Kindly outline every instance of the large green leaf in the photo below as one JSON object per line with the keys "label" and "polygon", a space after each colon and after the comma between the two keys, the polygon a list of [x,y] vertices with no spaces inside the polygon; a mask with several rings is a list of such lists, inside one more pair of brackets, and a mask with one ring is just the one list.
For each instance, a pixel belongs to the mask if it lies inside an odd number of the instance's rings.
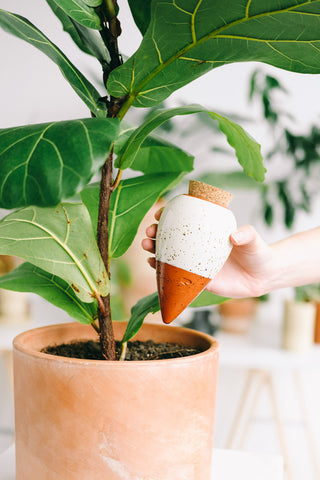
{"label": "large green leaf", "polygon": [[2,219],[0,223],[0,255],[9,255],[18,256],[44,270],[65,280],[73,289],[78,297],[84,302],[91,303],[96,295],[107,295],[109,291],[109,282],[96,242],[92,229],[89,215],[84,205],[80,204],[61,204],[54,208],[29,207],[15,212]]}
{"label": "large green leaf", "polygon": [[[131,316],[128,323],[124,336],[122,340],[123,343],[128,341],[138,332],[141,327],[146,316],[150,313],[155,313],[160,310],[160,306],[157,292],[155,292],[139,300],[136,304],[131,310]],[[229,298],[221,297],[206,291],[203,291],[189,306],[195,308],[205,306],[222,303]]]}
{"label": "large green leaf", "polygon": [[80,24],[88,28],[101,30],[100,19],[93,6],[97,6],[101,4],[103,0],[98,0],[94,5],[90,2],[83,0],[54,0],[57,5],[70,17],[77,21]]}
{"label": "large green leaf", "polygon": [[135,22],[143,36],[148,28],[150,22],[151,12],[151,0],[128,0],[129,5]]}
{"label": "large green leaf", "polygon": [[[121,181],[119,185],[111,197],[110,211],[109,215],[109,258],[115,258],[120,257],[130,246],[137,232],[139,226],[145,215],[160,196],[174,185],[177,180],[184,173],[180,172],[173,172],[161,174],[145,175]],[[98,216],[99,198],[99,188],[95,183],[85,188],[81,193],[81,197],[89,212],[92,220],[93,229],[96,228]]]}
{"label": "large green leaf", "polygon": [[[162,172],[183,171],[188,172],[193,170],[193,163],[194,157],[168,141],[155,134],[151,134],[144,139],[138,151],[134,156],[134,159],[130,166],[131,169],[140,171],[146,174],[152,174],[158,172]],[[127,126],[124,120],[123,122],[122,120],[119,134],[114,145],[114,151],[117,155],[121,155],[129,138],[135,132],[135,127]]]}
{"label": "large green leaf", "polygon": [[179,88],[214,68],[234,62],[261,61],[283,69],[305,73],[320,73],[320,0],[305,1],[299,0],[169,0],[153,0],[151,7],[151,22],[138,51],[123,65],[111,73],[108,83],[108,92],[117,98],[129,94],[128,103],[143,107],[158,104]]}
{"label": "large green leaf", "polygon": [[164,146],[143,146],[135,157],[134,162],[132,163],[130,168],[134,170],[140,171],[146,174],[152,174],[158,172],[191,172],[193,169],[193,163],[194,157],[176,147]]}
{"label": "large green leaf", "polygon": [[29,205],[52,206],[73,195],[81,187],[86,184],[104,162],[108,154],[112,141],[116,137],[119,123],[117,119],[87,119],[25,126],[0,130],[0,208],[15,208]]}
{"label": "large green leaf", "polygon": [[67,312],[73,318],[85,324],[92,323],[97,314],[97,303],[84,303],[75,295],[74,291],[70,285],[62,279],[39,268],[29,263],[24,263],[6,275],[0,277],[0,288],[21,292],[27,292],[36,293],[47,301]]}
{"label": "large green leaf", "polygon": [[177,115],[185,115],[203,112],[208,114],[212,118],[218,121],[220,130],[225,134],[229,143],[235,150],[239,162],[246,174],[253,177],[256,181],[263,181],[265,171],[260,150],[260,145],[256,142],[247,134],[243,128],[231,120],[214,112],[210,112],[200,105],[190,105],[171,109],[159,109],[149,116],[147,120],[131,134],[117,158],[116,164],[119,168],[124,169],[130,167],[134,161],[143,142],[150,133],[160,125],[169,119]]}
{"label": "large green leaf", "polygon": [[[179,171],[189,172],[193,170],[193,165],[194,157],[176,146],[155,135],[149,135],[143,142],[137,153],[134,152],[133,161],[129,160],[130,166],[131,169],[142,172],[146,174],[152,174],[158,172],[165,173]],[[134,132],[133,128],[119,135],[115,143],[115,148],[114,150],[119,156],[130,136]]]}
{"label": "large green leaf", "polygon": [[132,307],[131,311],[131,315],[123,338],[122,343],[128,342],[140,329],[147,314],[157,312],[160,308],[158,296],[158,292],[155,292],[141,299]]}
{"label": "large green leaf", "polygon": [[75,91],[93,113],[98,117],[105,117],[106,105],[98,99],[102,96],[95,88],[70,61],[61,51],[58,47],[49,40],[41,31],[25,18],[7,11],[0,9],[0,26],[6,31],[24,40],[37,48],[49,57],[59,68],[63,75]]}
{"label": "large green leaf", "polygon": [[217,295],[207,291],[208,290],[204,290],[189,306],[189,307],[196,308],[206,306],[219,304],[224,302],[229,299],[228,298]]}
{"label": "large green leaf", "polygon": [[80,24],[71,18],[56,4],[55,0],[46,0],[51,9],[61,22],[63,27],[63,30],[68,33],[80,49],[86,53],[94,56],[103,64],[110,61],[108,52],[98,32],[88,28]]}

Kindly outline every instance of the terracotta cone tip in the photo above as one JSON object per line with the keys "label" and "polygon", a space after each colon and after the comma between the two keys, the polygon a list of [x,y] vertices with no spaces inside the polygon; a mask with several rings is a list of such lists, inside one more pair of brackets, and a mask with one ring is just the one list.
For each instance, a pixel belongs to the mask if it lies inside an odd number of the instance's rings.
{"label": "terracotta cone tip", "polygon": [[219,205],[227,208],[232,199],[233,195],[227,191],[224,190],[205,183],[193,180],[189,180],[189,195],[212,202]]}
{"label": "terracotta cone tip", "polygon": [[156,264],[159,300],[163,322],[167,324],[172,322],[198,295],[206,286],[210,280],[210,279],[187,271],[183,269],[173,266],[161,261],[157,261]]}

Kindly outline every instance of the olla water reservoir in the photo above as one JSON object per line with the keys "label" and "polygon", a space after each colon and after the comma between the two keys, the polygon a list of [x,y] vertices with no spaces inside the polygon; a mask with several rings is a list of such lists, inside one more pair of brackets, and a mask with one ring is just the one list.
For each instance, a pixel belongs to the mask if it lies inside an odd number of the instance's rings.
{"label": "olla water reservoir", "polygon": [[190,181],[188,195],[180,195],[170,200],[162,212],[158,227],[156,241],[156,269],[159,298],[163,321],[170,324],[200,293],[223,266],[230,254],[232,247],[230,240],[230,234],[236,230],[236,223],[235,218],[228,206],[232,198],[232,194],[207,184],[195,181]]}

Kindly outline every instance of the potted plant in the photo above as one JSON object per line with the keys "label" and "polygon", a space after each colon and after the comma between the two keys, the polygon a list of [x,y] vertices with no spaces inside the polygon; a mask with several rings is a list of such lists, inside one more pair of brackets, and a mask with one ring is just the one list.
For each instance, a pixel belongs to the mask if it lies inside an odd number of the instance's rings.
{"label": "potted plant", "polygon": [[[177,1],[173,2],[128,0],[134,19],[143,36],[141,45],[133,56],[124,62],[118,48],[117,39],[121,32],[117,0],[47,0],[53,12],[82,51],[95,57],[100,65],[107,94],[101,94],[52,41],[24,17],[0,9],[0,27],[32,44],[55,62],[68,82],[88,108],[88,118],[4,129],[0,131],[0,207],[14,211],[0,221],[0,254],[20,256],[26,262],[0,280],[5,289],[36,292],[84,324],[59,325],[25,333],[15,340],[15,380],[17,479],[112,479],[209,479],[218,352],[216,341],[202,334],[161,326],[140,328],[146,314],[159,308],[156,293],[140,300],[132,309],[128,325],[111,324],[110,263],[124,253],[132,242],[140,222],[153,203],[192,169],[192,158],[184,152],[151,134],[155,129],[174,116],[204,112],[216,121],[232,147],[244,171],[259,182],[265,177],[259,145],[236,123],[199,105],[155,110],[137,127],[129,127],[122,122],[131,107],[154,107],[176,90],[214,68],[233,62],[263,61],[278,67],[304,73],[319,73],[319,2],[282,1],[264,6],[255,2]],[[120,360],[124,358],[127,342],[138,332],[137,339],[175,342],[200,349],[201,353],[184,358],[135,362],[119,362],[114,338],[121,342]],[[99,337],[104,361],[54,356],[41,351],[46,345],[93,339]],[[213,302],[217,297],[205,294],[196,305]],[[139,173],[134,178],[125,178],[128,168]],[[101,175],[98,184],[90,182],[97,172]]]}
{"label": "potted plant", "polygon": [[317,299],[319,299],[319,286],[316,284],[310,284],[308,285],[299,286],[294,288],[295,295],[293,299],[286,299],[284,303],[284,309],[282,335],[282,345],[284,349],[300,352],[308,351],[313,345],[317,334],[318,325],[317,324]]}

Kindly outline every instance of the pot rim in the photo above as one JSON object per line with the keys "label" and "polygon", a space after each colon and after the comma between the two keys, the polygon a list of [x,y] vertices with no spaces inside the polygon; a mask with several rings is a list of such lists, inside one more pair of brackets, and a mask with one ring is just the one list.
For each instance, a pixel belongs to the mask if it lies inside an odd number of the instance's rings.
{"label": "pot rim", "polygon": [[[160,329],[167,329],[181,332],[208,342],[208,348],[197,354],[187,356],[168,359],[151,360],[115,361],[84,359],[47,354],[36,349],[31,348],[26,345],[27,339],[35,333],[40,333],[44,331],[62,329],[66,328],[71,329],[75,327],[90,327],[90,325],[85,325],[78,322],[68,322],[43,326],[27,330],[17,335],[13,341],[13,349],[19,352],[37,359],[45,359],[50,362],[55,361],[68,364],[72,363],[89,366],[99,366],[103,367],[110,366],[120,368],[124,366],[133,368],[149,366],[158,367],[163,364],[188,363],[196,361],[201,357],[210,355],[214,356],[219,355],[220,345],[218,341],[213,337],[203,332],[198,331],[178,326],[173,326],[154,324],[147,322],[143,324],[141,328]],[[115,322],[115,324],[123,325],[128,322]],[[88,341],[93,339],[87,338]],[[166,341],[170,342],[170,338]],[[80,340],[87,340],[81,338]]]}

